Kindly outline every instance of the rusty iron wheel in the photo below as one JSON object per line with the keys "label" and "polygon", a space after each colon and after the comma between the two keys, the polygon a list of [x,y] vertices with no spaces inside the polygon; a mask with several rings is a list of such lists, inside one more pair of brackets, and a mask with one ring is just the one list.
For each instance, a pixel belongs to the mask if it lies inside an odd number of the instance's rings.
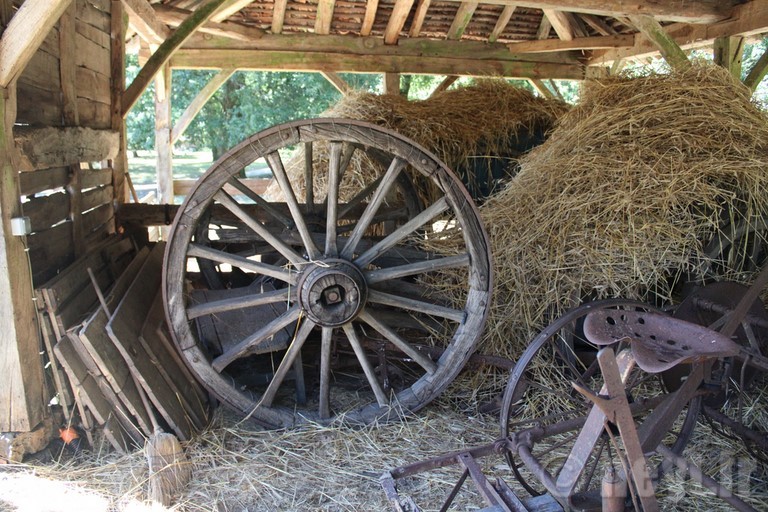
{"label": "rusty iron wheel", "polygon": [[[598,392],[603,384],[596,358],[598,347],[587,341],[583,333],[583,320],[589,313],[599,309],[627,309],[637,311],[653,310],[653,306],[637,301],[618,298],[587,302],[568,311],[545,328],[533,339],[512,370],[502,401],[500,419],[502,436],[519,435],[543,429],[543,434],[535,434],[530,450],[539,465],[555,477],[563,470],[565,459],[575,445],[583,424],[579,419],[587,417],[592,405],[572,387],[572,381]],[[621,467],[616,451],[611,445],[611,436],[603,432],[595,445],[584,457],[583,471],[579,475],[568,503],[577,508],[589,506],[595,498],[599,509],[601,479],[607,466]],[[635,367],[630,375],[626,387],[628,398],[642,409],[635,414],[635,421],[641,423],[655,405],[655,401],[667,395],[659,375],[650,375]],[[666,433],[664,443],[676,453],[681,453],[691,436],[701,407],[700,398],[691,401],[676,420],[673,430]],[[507,461],[521,485],[533,496],[547,493],[536,470],[524,465],[515,453],[506,452]],[[652,474],[653,478],[660,478],[664,468],[660,464]]]}

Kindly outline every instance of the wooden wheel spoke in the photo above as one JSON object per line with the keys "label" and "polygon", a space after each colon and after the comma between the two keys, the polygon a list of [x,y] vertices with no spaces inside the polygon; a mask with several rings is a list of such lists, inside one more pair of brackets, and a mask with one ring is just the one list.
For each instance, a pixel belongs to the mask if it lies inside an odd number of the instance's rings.
{"label": "wooden wheel spoke", "polygon": [[266,155],[266,160],[285,197],[287,205],[290,211],[297,230],[298,230],[305,248],[310,259],[319,259],[320,253],[312,238],[301,210],[278,152],[274,151]]}
{"label": "wooden wheel spoke", "polygon": [[469,255],[466,253],[459,255],[435,259],[426,260],[415,263],[373,270],[365,272],[366,281],[370,284],[387,281],[413,275],[444,269],[467,266],[470,262]]}
{"label": "wooden wheel spoke", "polygon": [[215,199],[229,210],[241,220],[252,230],[258,235],[270,244],[291,262],[295,265],[299,265],[303,264],[307,261],[303,258],[290,247],[274,235],[264,226],[251,216],[230,196],[225,191],[221,190],[215,195]]}
{"label": "wooden wheel spoke", "polygon": [[387,396],[377,378],[373,367],[367,357],[352,324],[348,323],[342,327],[345,334],[360,364],[379,405],[383,407],[388,405],[389,402]]}
{"label": "wooden wheel spoke", "polygon": [[337,218],[338,208],[341,156],[342,144],[339,142],[331,142],[329,150],[329,162],[328,187],[326,199],[326,224],[325,257],[334,257],[338,256],[337,241]]}
{"label": "wooden wheel spoke", "polygon": [[424,354],[420,352],[412,346],[395,332],[395,331],[366,311],[362,311],[359,315],[358,318],[368,324],[390,341],[396,347],[415,361],[430,374],[434,373],[437,368],[437,364]]}
{"label": "wooden wheel spoke", "polygon": [[187,253],[188,257],[194,257],[207,259],[218,263],[227,264],[237,267],[243,270],[248,270],[263,275],[274,278],[292,285],[297,284],[297,274],[280,267],[263,263],[246,258],[242,256],[232,254],[205,246],[193,243],[189,245]]}
{"label": "wooden wheel spoke", "polygon": [[442,213],[449,207],[446,198],[442,197],[428,208],[423,211],[408,222],[374,245],[354,261],[362,269],[388,250],[396,245],[407,236],[423,225]]}
{"label": "wooden wheel spoke", "polygon": [[327,327],[323,327],[321,341],[320,372],[319,407],[319,414],[321,419],[326,419],[330,417],[330,369],[333,328]]}
{"label": "wooden wheel spoke", "polygon": [[187,316],[189,320],[202,316],[251,307],[282,302],[288,302],[291,294],[289,288],[260,293],[256,293],[244,296],[218,300],[196,304],[187,308]]}
{"label": "wooden wheel spoke", "polygon": [[249,188],[238,179],[236,177],[232,177],[228,183],[239,191],[244,195],[251,200],[280,223],[287,227],[293,227],[293,221],[281,212],[274,208],[270,202],[264,199]]}
{"label": "wooden wheel spoke", "polygon": [[346,218],[346,216],[364,201],[379,185],[382,181],[383,175],[367,185],[340,208],[339,215],[340,219]]}
{"label": "wooden wheel spoke", "polygon": [[463,322],[465,315],[465,311],[454,309],[414,299],[399,296],[370,289],[368,296],[368,300],[374,303],[396,307],[452,320],[458,322]]}
{"label": "wooden wheel spoke", "polygon": [[314,174],[313,151],[313,142],[306,142],[304,145],[304,169],[305,191],[305,201],[308,211],[313,213],[314,209]]}
{"label": "wooden wheel spoke", "polygon": [[347,258],[351,257],[359,242],[363,235],[370,225],[371,221],[389,192],[396,181],[397,176],[408,163],[402,159],[395,157],[392,161],[388,169],[379,185],[376,189],[373,196],[356,225],[342,253],[342,257]]}
{"label": "wooden wheel spoke", "polygon": [[295,360],[308,336],[316,324],[307,318],[303,318],[296,334],[262,397],[259,403],[260,406],[270,407],[280,386],[283,382],[288,372],[293,365]]}
{"label": "wooden wheel spoke", "polygon": [[244,339],[212,361],[212,366],[217,372],[221,372],[228,365],[242,356],[246,355],[254,348],[299,318],[301,311],[300,305],[295,305],[282,315],[277,317],[250,336]]}

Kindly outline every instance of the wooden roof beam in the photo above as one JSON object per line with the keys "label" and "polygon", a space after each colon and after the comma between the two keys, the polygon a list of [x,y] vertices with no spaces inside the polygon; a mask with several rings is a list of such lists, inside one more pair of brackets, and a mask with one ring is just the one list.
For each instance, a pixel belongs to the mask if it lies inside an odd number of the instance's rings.
{"label": "wooden roof beam", "polygon": [[232,0],[211,0],[210,2],[192,13],[160,46],[153,54],[124,92],[122,98],[122,114],[124,118],[134,105],[140,96],[155,76],[171,58],[173,55],[194,32],[200,26],[208,22],[221,6]]}
{"label": "wooden roof beam", "polygon": [[567,41],[556,39],[550,39],[534,40],[508,44],[507,47],[512,53],[537,53],[558,52],[572,50],[589,50],[615,48],[628,48],[633,46],[635,42],[635,35],[626,35],[602,36],[578,38]]}
{"label": "wooden roof beam", "polygon": [[274,2],[272,23],[271,24],[271,32],[274,34],[278,34],[282,33],[287,5],[287,0],[275,0]]}
{"label": "wooden roof beam", "polygon": [[[257,40],[264,36],[265,31],[256,27],[252,27],[238,23],[225,21],[220,23],[212,22],[208,22],[204,24],[197,29],[198,32],[224,37],[246,42],[252,42]],[[157,18],[164,23],[173,28],[177,27],[194,12],[191,11],[159,5],[154,8]]]}
{"label": "wooden roof beam", "polygon": [[500,36],[504,31],[509,23],[513,14],[516,9],[516,5],[506,5],[503,9],[493,29],[488,38],[488,42],[491,43],[496,42]]}
{"label": "wooden roof beam", "polygon": [[431,4],[431,0],[419,0],[417,5],[409,32],[409,37],[414,38],[419,36],[428,11]]}
{"label": "wooden roof beam", "polygon": [[471,20],[474,13],[478,5],[478,2],[462,2],[459,7],[456,15],[446,35],[447,39],[460,40],[463,34]]}
{"label": "wooden roof beam", "polygon": [[214,22],[221,22],[227,19],[241,10],[245,7],[251,4],[254,0],[230,0],[218,10],[210,20]]}
{"label": "wooden roof beam", "polygon": [[235,69],[230,68],[221,70],[211,78],[190,103],[172,128],[171,133],[171,145],[175,144],[204,106],[221,86],[235,73]]}
{"label": "wooden roof beam", "polygon": [[473,57],[458,58],[446,57],[431,57],[427,60],[418,55],[403,55],[377,54],[374,59],[370,54],[360,54],[321,52],[200,49],[181,49],[171,59],[171,67],[189,69],[219,69],[223,67],[236,67],[240,69],[259,70],[309,71],[332,70],[336,72],[426,74],[475,76],[497,76],[515,78],[528,78],[583,79],[591,70],[586,70],[583,65],[510,58],[500,59],[480,59]]}
{"label": "wooden roof beam", "polygon": [[616,35],[618,32],[609,25],[603,19],[593,15],[583,13],[578,15],[581,20],[588,25],[599,34],[603,36],[609,36]]}
{"label": "wooden roof beam", "polygon": [[[711,45],[716,38],[728,36],[751,36],[764,33],[768,23],[768,2],[761,0],[753,0],[734,6],[730,19],[711,25],[693,25],[680,23],[668,25],[664,27],[665,32],[683,49],[697,48]],[[595,51],[589,59],[589,65],[600,65],[609,64],[619,59],[639,59],[657,55],[659,50],[649,39],[643,36],[638,36],[632,48],[615,50]]]}
{"label": "wooden roof beam", "polygon": [[372,30],[375,20],[376,15],[378,10],[378,0],[368,0],[366,3],[366,9],[360,33],[361,36],[369,36]]}
{"label": "wooden roof beam", "polygon": [[135,30],[141,38],[154,45],[159,45],[170,36],[171,30],[156,15],[155,11],[147,0],[122,0],[124,11],[128,14],[130,26]]}
{"label": "wooden roof beam", "polygon": [[415,0],[396,0],[386,28],[384,34],[384,40],[386,44],[396,44],[400,34],[406,21]]}
{"label": "wooden roof beam", "polygon": [[588,34],[578,18],[572,13],[557,10],[545,9],[543,11],[558,35],[560,39],[567,41],[578,38],[588,37]]}
{"label": "wooden roof beam", "polygon": [[[636,15],[645,15],[654,17],[660,20],[708,24],[724,20],[730,17],[735,3],[731,0],[706,0],[682,2],[678,0],[655,0],[651,2],[647,0],[483,0],[483,3],[501,5],[515,5],[519,7],[566,11],[614,17],[626,17]],[[463,0],[445,0],[459,2]]]}
{"label": "wooden roof beam", "polygon": [[329,34],[332,22],[335,5],[335,0],[319,0],[317,5],[315,27],[315,33],[318,34],[325,35]]}
{"label": "wooden roof beam", "polygon": [[681,70],[688,68],[691,64],[687,56],[674,39],[668,35],[662,26],[655,19],[648,16],[630,16],[629,20],[642,34],[656,45],[662,56],[672,69]]}
{"label": "wooden roof beam", "polygon": [[19,8],[8,24],[0,39],[0,87],[5,88],[19,76],[52,28],[69,6],[72,0],[26,0]]}

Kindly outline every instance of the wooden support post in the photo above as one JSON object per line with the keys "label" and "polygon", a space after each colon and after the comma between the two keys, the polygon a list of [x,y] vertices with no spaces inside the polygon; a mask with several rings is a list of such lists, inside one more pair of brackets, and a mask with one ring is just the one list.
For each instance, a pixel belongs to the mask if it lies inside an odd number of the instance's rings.
{"label": "wooden support post", "polygon": [[400,73],[384,73],[384,93],[389,94],[400,95]]}
{"label": "wooden support post", "polygon": [[45,407],[43,367],[40,355],[41,345],[33,296],[31,269],[23,237],[11,235],[11,218],[20,216],[19,177],[12,160],[14,145],[12,130],[16,115],[15,84],[0,90],[0,316],[5,321],[0,333],[0,373],[3,377],[0,383],[0,432],[30,432],[45,418]]}
{"label": "wooden support post", "polygon": [[715,39],[713,46],[714,62],[718,65],[727,69],[736,81],[740,81],[741,77],[742,59],[745,39],[742,37],[722,37]]}
{"label": "wooden support post", "polygon": [[673,70],[683,70],[691,66],[687,56],[674,39],[668,35],[662,26],[653,18],[649,16],[630,16],[629,20],[642,34],[655,44],[666,61]]}
{"label": "wooden support post", "polygon": [[175,144],[190,124],[195,117],[220,87],[235,73],[235,69],[230,68],[222,70],[218,73],[207,83],[190,103],[176,123],[173,127],[171,133],[171,144]]}
{"label": "wooden support post", "polygon": [[320,74],[336,88],[342,95],[346,95],[354,89],[342,78],[336,73],[328,71],[321,71]]}
{"label": "wooden support post", "polygon": [[754,92],[768,71],[768,50],[766,50],[749,72],[747,76],[744,80],[744,84]]}
{"label": "wooden support post", "polygon": [[128,168],[127,159],[127,143],[125,125],[122,109],[122,97],[125,86],[125,36],[126,26],[123,19],[123,5],[121,0],[111,0],[110,40],[111,48],[110,57],[111,89],[111,128],[119,133],[119,146],[117,156],[110,162],[113,174],[113,187],[115,200],[119,203],[127,202],[127,195],[128,191],[125,185],[125,176]]}
{"label": "wooden support post", "polygon": [[171,127],[171,67],[166,64],[156,78],[155,87],[155,147],[157,154],[157,187],[160,204],[173,204],[173,186]]}

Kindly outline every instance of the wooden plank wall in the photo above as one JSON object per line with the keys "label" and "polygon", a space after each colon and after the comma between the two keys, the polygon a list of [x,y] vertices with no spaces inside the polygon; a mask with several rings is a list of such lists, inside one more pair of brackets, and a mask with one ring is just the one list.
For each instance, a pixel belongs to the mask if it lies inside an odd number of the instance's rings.
{"label": "wooden plank wall", "polygon": [[[72,5],[47,37],[18,80],[18,104],[17,123],[38,127],[42,126],[65,127],[78,126],[101,130],[111,129],[111,85],[110,78],[111,56],[111,0],[74,0]],[[113,201],[114,197],[112,161],[99,162],[63,163],[59,167],[38,169],[20,174],[23,215],[30,217],[33,232],[28,238],[34,285],[38,286],[54,276],[88,249],[115,231]]]}

